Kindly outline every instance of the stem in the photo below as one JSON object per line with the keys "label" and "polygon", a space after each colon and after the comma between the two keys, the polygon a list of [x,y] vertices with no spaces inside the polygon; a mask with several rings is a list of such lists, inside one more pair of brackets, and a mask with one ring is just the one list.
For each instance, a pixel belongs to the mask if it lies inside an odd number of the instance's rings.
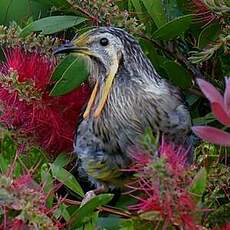
{"label": "stem", "polygon": [[67,0],[67,1],[71,6],[73,9],[80,12],[89,18],[92,22],[96,23],[97,26],[100,22],[99,18],[91,15],[89,12],[81,7],[76,3],[72,0]]}
{"label": "stem", "polygon": [[[125,211],[121,209],[108,206],[104,206],[97,208],[97,210],[108,213],[112,214],[125,218],[130,218],[132,217],[131,213],[130,213],[127,211]],[[81,201],[77,201],[69,199],[64,199],[63,203],[64,202],[66,204],[76,205],[79,206],[81,205]]]}

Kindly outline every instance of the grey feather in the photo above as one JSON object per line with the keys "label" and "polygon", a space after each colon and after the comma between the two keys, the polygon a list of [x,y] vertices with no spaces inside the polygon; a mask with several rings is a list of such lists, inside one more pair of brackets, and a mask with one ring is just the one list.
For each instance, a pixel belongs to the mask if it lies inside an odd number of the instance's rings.
{"label": "grey feather", "polygon": [[[189,113],[181,97],[179,90],[160,77],[148,59],[144,54],[136,40],[126,32],[119,28],[97,28],[91,32],[91,36],[98,34],[110,34],[117,38],[123,46],[122,58],[119,69],[113,83],[112,88],[105,106],[99,118],[94,118],[92,114],[95,110],[102,92],[100,86],[100,92],[97,94],[95,102],[89,117],[82,121],[78,127],[75,145],[75,151],[78,156],[81,163],[80,171],[88,177],[91,182],[97,186],[104,184],[111,187],[116,186],[112,182],[100,180],[100,176],[95,176],[95,173],[90,173],[89,162],[103,163],[107,169],[116,169],[127,168],[131,161],[128,153],[129,147],[136,144],[146,128],[151,127],[154,133],[159,132],[164,135],[167,140],[176,144],[184,144],[189,145],[191,121]],[[106,75],[106,66],[95,60],[91,60],[91,71],[90,84],[95,85],[95,79],[99,79],[101,87],[104,83]],[[105,169],[98,169],[98,175]]]}

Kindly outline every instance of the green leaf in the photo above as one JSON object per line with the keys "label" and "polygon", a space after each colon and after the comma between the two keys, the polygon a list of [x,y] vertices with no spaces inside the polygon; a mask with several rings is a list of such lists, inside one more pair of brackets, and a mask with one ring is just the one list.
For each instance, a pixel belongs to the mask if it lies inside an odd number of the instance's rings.
{"label": "green leaf", "polygon": [[194,198],[197,202],[199,202],[205,190],[207,182],[207,172],[205,168],[201,168],[194,178],[191,185],[189,189],[189,192],[191,192]]}
{"label": "green leaf", "polygon": [[196,118],[194,119],[193,119],[192,123],[193,121],[193,125],[206,125],[215,121],[216,121],[216,119],[212,113],[209,113],[205,115],[206,116]]}
{"label": "green leaf", "polygon": [[77,181],[75,177],[73,175],[63,168],[55,165],[56,164],[51,164],[51,168],[54,179],[55,178],[66,186],[74,192],[81,196],[82,198],[84,195],[84,193],[80,185]]}
{"label": "green leaf", "polygon": [[24,37],[33,32],[41,31],[43,35],[44,34],[50,34],[58,32],[63,30],[77,25],[87,20],[86,19],[86,18],[74,16],[49,16],[51,17],[46,17],[35,21],[23,28],[20,35]]}
{"label": "green leaf", "polygon": [[162,4],[162,0],[142,0],[143,3],[147,11],[155,23],[158,28],[165,24],[167,22],[166,17],[164,13],[164,9]]}
{"label": "green leaf", "polygon": [[99,217],[98,220],[98,224],[97,222],[98,226],[99,226],[103,229],[110,230],[117,230],[119,225],[120,225],[123,220],[122,218],[116,216],[112,216],[110,215],[106,217]]}
{"label": "green leaf", "polygon": [[192,77],[190,74],[184,67],[177,63],[172,61],[166,61],[162,63],[161,62],[161,67],[164,68],[168,75],[170,81],[176,85],[177,86],[181,88],[186,89],[190,87],[192,83]]}
{"label": "green leaf", "polygon": [[0,156],[0,171],[2,174],[6,172],[9,167],[9,163],[7,159],[6,160],[2,154]]}
{"label": "green leaf", "polygon": [[70,54],[71,55],[67,55],[59,64],[55,69],[52,75],[52,80],[56,81],[60,80],[60,79],[66,70],[76,59],[76,57],[74,57],[74,56]]}
{"label": "green leaf", "polygon": [[217,38],[220,32],[221,28],[220,24],[216,23],[213,23],[209,25],[203,29],[199,35],[198,40],[198,47],[201,49],[205,48],[209,43],[215,41]]}
{"label": "green leaf", "polygon": [[[78,56],[66,69],[61,76],[55,85],[50,93],[50,95],[55,96],[59,96],[68,93],[74,89],[78,87],[88,78],[89,72],[87,64],[84,58]],[[57,78],[57,76],[54,77]]]}
{"label": "green leaf", "polygon": [[179,17],[178,17],[165,24],[158,29],[158,30],[154,32],[153,36],[155,39],[164,40],[169,40],[175,38],[175,37],[183,34],[189,27],[192,21],[192,15],[187,15]]}
{"label": "green leaf", "polygon": [[[42,184],[44,188],[44,192],[48,193],[47,194],[51,191],[52,191],[53,187],[53,178],[51,174],[47,163],[46,163],[42,165],[40,170],[41,176],[41,184]],[[53,204],[54,196],[55,195],[51,194],[50,195],[48,198],[46,203],[47,203],[48,208],[51,208]]]}
{"label": "green leaf", "polygon": [[54,215],[56,219],[60,219],[62,216],[66,222],[68,222],[70,218],[70,215],[67,209],[69,207],[63,203],[62,202],[56,211],[55,211]]}
{"label": "green leaf", "polygon": [[32,1],[38,2],[44,5],[46,5],[50,7],[56,6],[57,7],[60,9],[71,7],[71,3],[70,5],[67,0],[48,0],[50,1],[44,0],[34,0]]}
{"label": "green leaf", "polygon": [[69,163],[71,160],[71,158],[65,154],[59,154],[58,156],[52,164],[58,167],[64,167],[69,164]]}
{"label": "green leaf", "polygon": [[137,17],[142,21],[144,21],[145,15],[144,17],[142,6],[140,2],[140,0],[130,0],[130,1],[132,4],[135,10]]}
{"label": "green leaf", "polygon": [[160,62],[159,57],[159,56],[156,50],[153,46],[151,42],[145,39],[139,39],[139,42],[145,54],[150,60],[152,64],[153,64],[157,71],[159,71]]}
{"label": "green leaf", "polygon": [[113,194],[101,194],[96,196],[91,199],[81,207],[77,209],[75,213],[71,216],[70,222],[73,223],[71,226],[76,228],[79,227],[85,223],[87,223],[92,217],[96,208],[103,205],[107,204],[113,198]]}
{"label": "green leaf", "polygon": [[0,24],[9,25],[12,21],[16,21],[18,25],[23,25],[27,20],[27,19],[31,17],[36,18],[43,16],[44,17],[49,11],[49,9],[43,5],[39,3],[34,1],[23,0],[17,1],[19,0],[0,0]]}

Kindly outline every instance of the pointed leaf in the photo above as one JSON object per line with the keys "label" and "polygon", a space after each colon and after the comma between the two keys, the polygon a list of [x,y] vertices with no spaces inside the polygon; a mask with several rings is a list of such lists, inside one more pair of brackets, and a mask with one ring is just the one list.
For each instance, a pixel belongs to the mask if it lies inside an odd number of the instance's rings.
{"label": "pointed leaf", "polygon": [[[53,187],[53,180],[54,180],[52,176],[47,163],[44,163],[41,167],[40,171],[41,177],[41,182],[43,186],[44,190],[47,194],[51,191],[52,191]],[[46,203],[47,203],[48,208],[51,208],[53,205],[54,198],[54,194],[50,194],[50,195],[47,199]]]}
{"label": "pointed leaf", "polygon": [[69,163],[71,160],[71,158],[65,154],[59,154],[55,160],[52,164],[58,167],[64,167],[69,164]]}
{"label": "pointed leaf", "polygon": [[211,23],[211,24],[205,27],[201,32],[198,39],[198,47],[201,49],[205,48],[209,43],[215,41],[217,38],[220,32],[220,24],[216,23]]}
{"label": "pointed leaf", "polygon": [[224,103],[226,112],[230,115],[230,78],[227,78],[226,76],[225,82],[226,80],[226,84],[224,96]]}
{"label": "pointed leaf", "polygon": [[51,168],[53,176],[56,179],[62,183],[74,192],[81,196],[82,198],[84,195],[84,193],[80,185],[77,181],[75,177],[70,173],[68,171],[61,167],[56,166],[55,164],[51,164]]}
{"label": "pointed leaf", "polygon": [[32,32],[36,32],[41,31],[43,35],[44,34],[50,34],[58,32],[69,28],[77,25],[87,20],[86,19],[86,18],[75,16],[49,16],[51,17],[46,17],[35,21],[28,25],[22,30],[20,35],[24,37],[31,33]]}
{"label": "pointed leaf", "polygon": [[62,9],[69,8],[71,7],[71,4],[67,2],[69,1],[67,0],[48,0],[50,1],[44,0],[33,0],[43,4],[44,6],[44,4],[50,7],[56,6],[56,7],[60,9],[58,10]]}
{"label": "pointed leaf", "polygon": [[67,55],[59,64],[55,69],[52,75],[52,80],[56,81],[60,80],[60,79],[63,75],[66,70],[76,59],[77,58],[72,55]]}
{"label": "pointed leaf", "polygon": [[177,63],[172,61],[166,61],[163,63],[161,63],[161,67],[164,68],[168,75],[171,82],[172,82],[177,86],[185,89],[190,87],[192,83],[192,77],[189,73],[184,67]]}
{"label": "pointed leaf", "polygon": [[142,21],[144,21],[145,15],[144,15],[142,10],[142,6],[140,2],[140,0],[131,0],[131,2],[135,10],[135,14],[136,13],[138,18]]}
{"label": "pointed leaf", "polygon": [[214,144],[226,146],[230,146],[230,133],[228,133],[216,128],[207,126],[195,126],[193,127],[192,128],[193,132],[202,139],[203,139],[209,142]]}
{"label": "pointed leaf", "polygon": [[207,172],[205,168],[201,168],[194,178],[190,187],[189,190],[192,194],[194,198],[197,202],[200,201],[201,198],[205,190],[207,182]]}
{"label": "pointed leaf", "polygon": [[218,103],[221,105],[225,104],[224,103],[222,95],[220,93],[213,85],[206,81],[202,79],[197,79],[197,82],[200,88],[203,93],[207,98],[210,102],[211,103],[217,102]]}
{"label": "pointed leaf", "polygon": [[142,0],[143,3],[147,11],[155,23],[158,28],[165,24],[167,22],[166,17],[164,11],[163,5],[161,0]]}
{"label": "pointed leaf", "polygon": [[[55,96],[60,96],[68,93],[74,89],[78,87],[88,78],[89,72],[87,64],[84,58],[78,56],[66,69],[63,73],[62,75],[55,85],[50,93],[50,95]],[[57,76],[54,77],[57,78]]]}
{"label": "pointed leaf", "polygon": [[230,115],[228,115],[223,107],[218,103],[212,103],[211,105],[212,111],[214,115],[218,120],[219,121],[223,124],[230,127]]}
{"label": "pointed leaf", "polygon": [[213,114],[214,113],[209,113],[205,115],[206,116],[196,118],[192,120],[192,123],[197,126],[200,125],[206,125],[215,121],[216,121],[216,119]]}
{"label": "pointed leaf", "polygon": [[153,37],[156,39],[165,40],[169,40],[175,38],[175,37],[183,34],[189,27],[192,21],[192,15],[185,15],[174,19],[160,27],[157,31],[154,32]]}
{"label": "pointed leaf", "polygon": [[71,217],[70,222],[74,222],[73,223],[71,226],[76,228],[81,226],[83,224],[88,222],[92,216],[96,208],[106,204],[113,198],[113,194],[101,194],[96,196],[91,199],[81,207],[78,209],[76,211]]}

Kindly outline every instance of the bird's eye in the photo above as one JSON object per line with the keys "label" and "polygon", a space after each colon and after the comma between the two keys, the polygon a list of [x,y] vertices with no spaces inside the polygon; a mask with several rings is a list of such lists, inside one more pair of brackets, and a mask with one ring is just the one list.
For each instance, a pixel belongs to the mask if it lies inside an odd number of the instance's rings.
{"label": "bird's eye", "polygon": [[107,46],[109,44],[109,40],[107,38],[104,38],[100,39],[100,44],[103,46]]}

